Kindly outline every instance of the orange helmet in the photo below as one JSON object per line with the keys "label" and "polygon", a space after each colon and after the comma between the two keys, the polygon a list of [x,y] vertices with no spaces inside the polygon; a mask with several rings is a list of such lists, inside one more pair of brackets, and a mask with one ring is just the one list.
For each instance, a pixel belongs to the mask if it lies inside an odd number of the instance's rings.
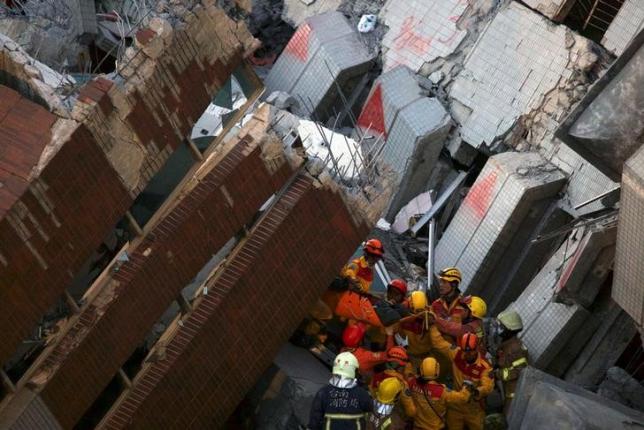
{"label": "orange helmet", "polygon": [[366,332],[366,329],[364,325],[360,323],[355,324],[347,326],[344,330],[342,335],[342,339],[345,346],[349,348],[355,348],[359,346],[362,341],[364,336]]}
{"label": "orange helmet", "polygon": [[384,254],[384,248],[380,240],[372,238],[366,241],[363,248],[363,251],[369,254],[382,257]]}
{"label": "orange helmet", "polygon": [[404,348],[399,346],[392,346],[387,352],[387,362],[396,362],[402,366],[406,365],[409,360],[408,354]]}
{"label": "orange helmet", "polygon": [[402,279],[394,279],[388,284],[388,288],[393,288],[401,293],[403,296],[407,294],[407,283]]}
{"label": "orange helmet", "polygon": [[479,339],[477,335],[472,333],[465,333],[459,338],[458,345],[462,351],[474,351],[478,349],[479,343]]}

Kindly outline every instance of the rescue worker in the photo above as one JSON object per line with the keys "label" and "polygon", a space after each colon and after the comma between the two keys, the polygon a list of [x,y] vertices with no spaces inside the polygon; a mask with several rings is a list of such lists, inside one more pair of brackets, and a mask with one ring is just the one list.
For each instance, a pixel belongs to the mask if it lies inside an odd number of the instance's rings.
{"label": "rescue worker", "polygon": [[[348,325],[344,330],[342,336],[344,347],[341,352],[350,352],[355,356],[358,361],[358,366],[361,374],[365,379],[369,380],[375,366],[387,362],[387,351],[372,351],[361,346],[366,332],[366,326],[360,322]],[[394,344],[394,336],[388,333],[387,338],[386,350],[390,349]]]}
{"label": "rescue worker", "polygon": [[402,279],[394,279],[388,284],[385,299],[376,302],[373,306],[380,320],[385,327],[396,323],[405,317],[410,315],[409,308],[404,304],[407,291],[407,283]]}
{"label": "rescue worker", "polygon": [[500,313],[496,319],[496,330],[492,333],[495,337],[495,344],[499,344],[494,353],[493,360],[495,366],[497,379],[500,383],[501,392],[504,402],[504,413],[507,415],[512,400],[514,396],[521,370],[528,366],[528,350],[518,337],[523,328],[522,320],[520,316],[516,311],[509,310]]}
{"label": "rescue worker", "polygon": [[459,289],[459,287],[462,277],[460,270],[455,267],[449,267],[440,271],[438,275],[439,283],[439,289],[440,297],[432,303],[432,310],[437,317],[448,321],[461,323],[467,312],[467,308],[463,302],[463,297]]}
{"label": "rescue worker", "polygon": [[404,348],[400,346],[392,346],[387,352],[387,360],[385,364],[385,370],[382,371],[375,374],[370,385],[370,391],[374,394],[376,393],[379,385],[385,379],[392,377],[399,379],[402,383],[406,383],[406,378],[404,375],[405,368],[409,361],[408,355]]}
{"label": "rescue worker", "polygon": [[445,356],[449,358],[452,364],[452,372],[455,389],[459,390],[466,386],[470,386],[473,393],[472,400],[465,404],[449,406],[447,414],[447,427],[451,430],[462,430],[466,427],[470,430],[483,430],[485,415],[485,397],[494,389],[493,368],[479,352],[479,339],[475,334],[465,333],[458,341],[458,345],[453,345],[444,339],[436,326],[432,325],[430,332],[433,345],[435,349]]}
{"label": "rescue worker", "polygon": [[337,355],[335,359],[331,378],[328,385],[320,389],[313,400],[308,427],[312,430],[357,430],[364,429],[366,425],[365,415],[373,410],[372,398],[367,391],[358,385],[356,378],[356,370],[358,366],[358,362],[355,356],[349,352],[344,352]]}
{"label": "rescue worker", "polygon": [[405,384],[396,377],[390,377],[383,380],[379,385],[375,395],[373,412],[367,415],[367,430],[394,430],[406,428],[405,418],[400,415],[396,407],[397,404],[402,404],[404,410],[404,414],[409,417],[414,417],[416,413],[416,407]]}
{"label": "rescue worker", "polygon": [[431,339],[428,332],[429,326],[429,317],[426,294],[421,291],[413,291],[409,301],[409,306],[413,315],[417,316],[417,318],[409,319],[400,323],[399,330],[401,335],[407,337],[408,341],[407,352],[409,356],[411,364],[406,372],[406,376],[411,376],[416,373],[415,369],[421,362],[431,351]]}
{"label": "rescue worker", "polygon": [[345,279],[349,281],[349,288],[365,294],[369,293],[373,280],[373,268],[378,261],[383,258],[385,252],[382,244],[380,240],[373,238],[365,242],[363,248],[363,256],[353,260],[342,269],[341,276]]}
{"label": "rescue worker", "polygon": [[483,320],[487,311],[487,306],[485,302],[482,298],[475,296],[466,296],[460,301],[465,307],[466,311],[461,322],[453,321],[439,317],[435,317],[434,322],[441,333],[448,336],[453,339],[459,339],[464,333],[475,333],[480,340],[479,344],[482,355],[485,355],[487,351],[485,347],[485,334]]}
{"label": "rescue worker", "polygon": [[420,367],[419,375],[408,380],[409,389],[416,408],[416,414],[414,418],[414,430],[439,430],[445,428],[446,420],[446,412],[448,405],[468,402],[471,395],[470,391],[465,387],[458,391],[452,391],[444,385],[436,381],[440,374],[440,367],[438,361],[432,357],[428,357],[423,360]]}

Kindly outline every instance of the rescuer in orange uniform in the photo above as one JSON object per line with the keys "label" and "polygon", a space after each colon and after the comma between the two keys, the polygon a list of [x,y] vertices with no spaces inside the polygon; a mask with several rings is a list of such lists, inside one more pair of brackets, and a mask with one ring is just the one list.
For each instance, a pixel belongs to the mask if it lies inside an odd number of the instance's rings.
{"label": "rescuer in orange uniform", "polygon": [[452,363],[452,370],[454,381],[454,388],[459,390],[466,386],[470,387],[473,393],[472,400],[465,404],[448,406],[447,421],[448,430],[462,430],[466,427],[470,430],[483,430],[485,415],[485,405],[484,398],[492,391],[494,386],[493,371],[491,366],[479,352],[479,339],[475,334],[467,333],[460,338],[456,347],[444,339],[434,324],[430,329],[433,347],[442,354],[450,359]]}
{"label": "rescuer in orange uniform", "polygon": [[373,280],[373,268],[378,261],[384,256],[384,249],[380,240],[376,239],[368,239],[363,246],[363,256],[355,259],[344,267],[341,272],[341,276],[349,281],[351,288],[363,293],[369,293]]}
{"label": "rescuer in orange uniform", "polygon": [[485,334],[483,320],[487,311],[487,306],[484,300],[476,296],[466,296],[460,302],[465,306],[466,312],[462,321],[452,321],[439,317],[435,317],[434,322],[441,333],[448,336],[452,339],[457,339],[461,338],[463,334],[468,333],[476,334],[479,339],[480,352],[484,357],[487,351],[485,347]]}
{"label": "rescuer in orange uniform", "polygon": [[[366,333],[366,327],[363,323],[359,322],[347,326],[344,331],[342,337],[344,345],[342,352],[351,352],[357,358],[361,375],[369,380],[374,367],[379,364],[385,363],[388,358],[386,351],[372,351],[360,346]],[[389,350],[394,344],[394,340],[392,335],[387,335],[386,349]]]}
{"label": "rescuer in orange uniform", "polygon": [[471,392],[466,388],[462,388],[461,391],[452,391],[444,385],[436,381],[440,373],[440,366],[436,359],[432,357],[428,357],[423,360],[420,367],[419,376],[410,378],[407,383],[413,400],[416,407],[416,414],[414,418],[414,430],[439,430],[445,428],[446,420],[446,412],[449,405],[466,403],[470,400]]}
{"label": "rescuer in orange uniform", "polygon": [[408,355],[404,348],[400,346],[393,346],[387,350],[387,360],[385,363],[385,370],[375,374],[370,385],[370,390],[372,394],[376,393],[380,383],[387,378],[394,377],[400,380],[401,382],[406,383],[406,379],[404,375],[404,371],[409,361]]}
{"label": "rescuer in orange uniform", "polygon": [[438,275],[439,283],[439,288],[440,298],[436,299],[432,304],[432,310],[437,317],[448,321],[461,323],[463,319],[466,315],[468,310],[463,302],[463,297],[459,289],[462,278],[460,270],[455,267],[449,267],[440,271]]}

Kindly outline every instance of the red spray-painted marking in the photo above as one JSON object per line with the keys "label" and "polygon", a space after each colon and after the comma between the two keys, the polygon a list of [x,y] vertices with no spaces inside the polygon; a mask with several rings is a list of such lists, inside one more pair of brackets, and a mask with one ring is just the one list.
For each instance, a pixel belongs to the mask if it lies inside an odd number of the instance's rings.
{"label": "red spray-painted marking", "polygon": [[482,180],[477,180],[468,193],[463,202],[465,206],[471,209],[479,220],[484,217],[489,207],[498,176],[497,169],[487,174]]}
{"label": "red spray-painted marking", "polygon": [[426,54],[429,50],[432,40],[430,37],[423,37],[414,30],[416,26],[419,22],[413,16],[409,16],[404,21],[399,34],[395,40],[394,48],[398,50],[408,49],[414,52],[418,55]]}
{"label": "red spray-painted marking", "polygon": [[308,58],[308,51],[309,39],[311,32],[311,28],[309,24],[305,24],[300,26],[287,45],[284,50],[284,52],[303,62],[305,62]]}
{"label": "red spray-painted marking", "polygon": [[385,124],[382,96],[382,89],[381,84],[378,83],[373,93],[368,100],[363,109],[357,122],[358,126],[375,131],[383,135],[386,140],[387,134]]}

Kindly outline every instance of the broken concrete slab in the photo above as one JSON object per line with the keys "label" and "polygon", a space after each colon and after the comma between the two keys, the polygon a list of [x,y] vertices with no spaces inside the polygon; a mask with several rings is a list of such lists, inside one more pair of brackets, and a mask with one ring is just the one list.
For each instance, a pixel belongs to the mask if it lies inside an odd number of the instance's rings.
{"label": "broken concrete slab", "polygon": [[589,329],[593,334],[574,355],[574,359],[566,366],[564,379],[594,392],[605,376],[607,369],[615,364],[636,335],[637,329],[634,322],[627,313],[623,311],[619,305],[611,300],[598,311],[594,305],[592,317],[584,325],[584,329]]}
{"label": "broken concrete slab", "polygon": [[564,184],[566,176],[554,166],[535,153],[518,153],[508,152],[493,156],[488,161],[436,247],[436,267],[458,266],[463,273],[462,290],[470,294],[479,294],[489,301],[498,293],[496,284],[492,285],[488,282],[492,276],[506,278],[515,272],[527,241],[536,230],[554,197]]}
{"label": "broken concrete slab", "polygon": [[597,394],[608,399],[612,400],[631,408],[644,412],[644,387],[641,383],[626,372],[625,370],[618,367],[611,367],[606,373],[606,377],[599,387]]}
{"label": "broken concrete slab", "polygon": [[609,273],[613,265],[617,230],[617,216],[612,216],[598,223],[580,228],[572,232],[563,247],[566,253],[560,269],[559,276],[555,288],[557,301],[580,304],[585,307],[589,307],[594,301]]}
{"label": "broken concrete slab", "polygon": [[295,27],[299,26],[307,19],[326,12],[336,10],[342,2],[342,0],[285,0],[282,15],[282,19]]}
{"label": "broken concrete slab", "polygon": [[308,19],[300,26],[267,76],[265,83],[269,94],[274,91],[283,91],[295,97],[299,105],[295,111],[300,116],[311,117],[324,122],[337,112],[341,112],[345,108],[336,86],[341,88],[348,99],[352,88],[370,68],[374,56],[367,51],[358,34],[340,12],[328,12]]}
{"label": "broken concrete slab", "polygon": [[481,35],[464,63],[464,67],[449,90],[449,96],[471,111],[469,115],[465,110],[460,121],[460,130],[463,140],[476,148],[485,145],[489,146],[506,135],[521,117],[541,113],[545,116],[535,123],[543,123],[539,128],[530,130],[533,135],[530,139],[537,143],[550,128],[555,129],[549,123],[556,122],[559,111],[570,106],[571,98],[563,98],[558,95],[574,88],[579,74],[593,65],[597,59],[588,41],[565,27],[553,25],[545,18],[516,2],[511,2],[500,10]]}
{"label": "broken concrete slab", "polygon": [[617,56],[621,55],[631,41],[644,27],[644,3],[638,0],[626,0],[621,6],[618,13],[610,24],[602,39],[601,44]]}
{"label": "broken concrete slab", "polygon": [[524,3],[531,8],[537,11],[555,22],[562,22],[565,18],[572,7],[575,3],[575,0],[524,0]]}
{"label": "broken concrete slab", "polygon": [[[391,222],[403,205],[421,192],[426,190],[430,176],[437,161],[445,139],[452,125],[451,118],[438,99],[425,97],[411,71],[406,67],[400,66],[378,77],[356,123],[363,136],[373,136],[368,140],[371,152],[377,156],[382,150],[382,161],[390,166],[399,176],[399,190],[393,199],[384,217]],[[381,151],[381,140],[385,141]]]}
{"label": "broken concrete slab", "polygon": [[640,326],[644,325],[644,276],[644,230],[641,225],[644,212],[644,147],[641,147],[636,154],[627,161],[624,167],[620,205],[620,216],[618,224],[617,243],[612,297],[634,320]]}
{"label": "broken concrete slab", "polygon": [[562,428],[562,423],[566,423],[568,428],[577,430],[588,429],[612,429],[624,428],[629,424],[636,427],[644,425],[644,414],[632,409],[549,375],[532,367],[528,367],[522,371],[509,414],[508,419],[508,428],[519,430],[550,430],[556,428]]}
{"label": "broken concrete slab", "polygon": [[456,24],[468,6],[468,2],[460,0],[427,0],[420,2],[402,2],[394,0],[389,0],[381,12],[381,17],[389,29],[382,42],[384,54],[383,63],[384,70],[387,71],[399,65],[408,66],[413,72],[419,72],[424,63],[447,57],[456,50],[467,34],[466,30],[460,29]]}
{"label": "broken concrete slab", "polygon": [[620,180],[623,164],[644,142],[644,118],[638,113],[644,109],[644,90],[639,83],[644,79],[644,32],[637,37],[626,51],[590,89],[579,105],[571,112],[555,134],[590,163],[615,182]]}

